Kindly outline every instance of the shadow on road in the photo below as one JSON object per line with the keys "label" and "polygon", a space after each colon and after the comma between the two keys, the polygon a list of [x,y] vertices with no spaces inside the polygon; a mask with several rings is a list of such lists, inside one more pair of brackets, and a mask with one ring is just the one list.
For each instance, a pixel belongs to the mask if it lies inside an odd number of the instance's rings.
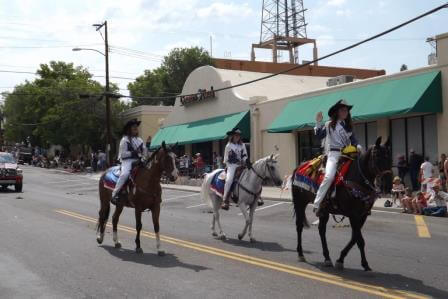
{"label": "shadow on road", "polygon": [[185,263],[179,260],[175,255],[168,253],[161,257],[154,253],[149,253],[137,254],[134,250],[124,249],[125,248],[117,249],[113,246],[103,245],[98,247],[103,249],[113,256],[118,258],[126,262],[132,262],[145,265],[148,265],[160,268],[168,268],[179,267],[184,268],[198,272],[204,270],[208,270],[211,269],[203,266]]}
{"label": "shadow on road", "polygon": [[326,267],[321,263],[306,263],[315,267],[324,272],[338,276],[343,278],[362,283],[378,285],[392,290],[403,291],[428,295],[435,298],[448,298],[448,291],[425,285],[422,281],[417,279],[408,277],[400,274],[384,273],[372,271],[373,272],[366,272],[360,269],[345,268],[342,272],[333,268]]}
{"label": "shadow on road", "polygon": [[230,244],[232,245],[241,247],[258,249],[262,251],[277,252],[294,252],[297,250],[293,250],[286,248],[285,248],[280,244],[276,242],[270,242],[258,241],[258,240],[254,243],[250,243],[249,241],[234,239],[227,239],[222,241],[225,243]]}

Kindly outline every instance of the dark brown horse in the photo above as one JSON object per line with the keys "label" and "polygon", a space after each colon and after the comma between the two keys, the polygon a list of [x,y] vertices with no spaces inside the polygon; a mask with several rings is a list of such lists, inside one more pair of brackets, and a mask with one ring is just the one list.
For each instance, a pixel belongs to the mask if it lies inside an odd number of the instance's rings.
{"label": "dark brown horse", "polygon": [[[342,251],[335,265],[339,269],[343,269],[343,265],[345,257],[356,242],[361,254],[361,263],[365,271],[371,270],[368,264],[365,253],[365,242],[363,238],[361,230],[370,212],[374,202],[373,197],[375,193],[374,180],[385,172],[391,170],[391,158],[389,140],[382,146],[380,136],[375,145],[369,148],[366,152],[359,155],[351,164],[349,170],[344,179],[346,185],[336,187],[336,195],[334,200],[319,219],[318,229],[323,249],[324,261],[324,265],[330,267],[333,265],[330,257],[326,239],[326,227],[329,220],[329,214],[335,214],[342,215],[349,218],[352,230],[351,240]],[[304,226],[309,227],[305,211],[308,204],[314,202],[315,194],[301,188],[292,184],[292,191],[293,201],[296,218],[296,226],[298,238],[297,250],[300,261],[305,262],[302,246],[302,231]],[[351,190],[345,187],[348,185],[351,186]],[[333,208],[335,203],[338,208]]]}
{"label": "dark brown horse", "polygon": [[[173,181],[177,179],[178,175],[178,171],[175,165],[175,155],[172,149],[166,146],[163,142],[161,147],[151,155],[147,163],[144,163],[139,166],[134,180],[134,185],[126,200],[120,200],[112,217],[113,233],[113,239],[116,248],[120,248],[121,244],[118,240],[117,231],[117,227],[120,215],[124,207],[132,207],[131,202],[135,208],[136,229],[137,233],[135,241],[136,243],[136,253],[143,253],[140,244],[140,232],[142,228],[141,215],[144,210],[151,210],[154,229],[156,237],[156,243],[158,254],[163,255],[164,251],[160,249],[159,222],[162,189],[160,182],[162,175],[165,174]],[[103,242],[105,229],[109,216],[112,191],[104,187],[104,178],[105,174],[103,174],[99,182],[99,193],[101,208],[100,206],[99,217],[97,227],[97,241],[100,245]]]}

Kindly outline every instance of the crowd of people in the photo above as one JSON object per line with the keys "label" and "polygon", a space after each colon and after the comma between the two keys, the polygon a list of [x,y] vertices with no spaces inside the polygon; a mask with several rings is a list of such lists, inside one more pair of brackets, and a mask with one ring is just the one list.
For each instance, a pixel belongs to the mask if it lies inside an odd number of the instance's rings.
{"label": "crowd of people", "polygon": [[220,155],[215,152],[213,152],[211,164],[207,164],[203,157],[201,153],[197,153],[193,156],[189,156],[188,154],[184,154],[177,159],[178,167],[181,175],[195,178],[199,178],[203,176],[207,172],[220,168],[224,168],[223,159]]}
{"label": "crowd of people", "polygon": [[[397,165],[398,171],[398,176],[393,179],[391,194],[392,194],[392,204],[401,207],[404,213],[409,213],[433,216],[443,217],[447,215],[447,203],[448,199],[447,186],[448,160],[445,154],[442,154],[439,161],[436,166],[431,163],[428,157],[423,158],[411,149],[408,164],[403,155],[399,157]],[[404,182],[408,173],[409,173],[411,185],[406,187]]]}

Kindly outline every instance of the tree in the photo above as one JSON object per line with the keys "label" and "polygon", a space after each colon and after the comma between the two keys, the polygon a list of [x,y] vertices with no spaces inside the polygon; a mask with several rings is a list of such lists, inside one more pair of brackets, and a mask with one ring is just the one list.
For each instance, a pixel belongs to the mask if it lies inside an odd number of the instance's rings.
{"label": "tree", "polygon": [[402,64],[400,68],[400,72],[403,71],[409,70],[408,69],[408,68],[406,64]]}
{"label": "tree", "polygon": [[[27,81],[15,87],[14,91],[6,95],[4,111],[7,120],[5,130],[6,139],[17,142],[21,142],[29,136],[32,144],[46,147],[50,144],[56,144],[64,146],[67,150],[73,145],[89,146],[95,149],[101,148],[105,143],[105,103],[101,100],[104,89],[97,81],[92,80],[92,75],[85,69],[81,67],[74,67],[73,63],[57,62],[52,61],[48,64],[42,64],[37,72],[38,78],[31,82]],[[112,99],[112,128],[117,132],[119,125],[118,115],[126,106],[117,99]],[[117,86],[112,85],[112,90],[117,90]],[[79,95],[94,95],[85,97]]]}
{"label": "tree", "polygon": [[[141,76],[137,78],[135,82],[129,84],[128,87],[132,96],[142,97],[143,96],[167,96],[180,93],[187,78],[193,70],[201,66],[208,65],[212,65],[212,60],[207,51],[199,47],[193,47],[191,48],[175,48],[166,56],[165,56],[161,66],[152,71],[148,70]],[[163,101],[156,100],[147,100],[135,98],[133,101],[134,106],[145,104],[150,105],[173,105],[175,98]]]}

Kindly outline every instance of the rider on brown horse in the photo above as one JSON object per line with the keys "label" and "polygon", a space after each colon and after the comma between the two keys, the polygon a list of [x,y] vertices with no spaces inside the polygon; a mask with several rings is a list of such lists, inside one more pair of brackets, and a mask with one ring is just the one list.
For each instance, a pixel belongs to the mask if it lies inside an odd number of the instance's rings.
{"label": "rider on brown horse", "polygon": [[134,119],[127,122],[123,129],[123,136],[120,142],[118,159],[121,161],[121,173],[114,190],[113,190],[111,202],[116,205],[120,199],[120,194],[123,187],[129,178],[133,165],[142,158],[147,156],[147,149],[144,144],[143,140],[138,136],[138,127],[141,122]]}
{"label": "rider on brown horse", "polygon": [[339,159],[344,148],[351,145],[356,146],[360,152],[362,148],[358,143],[353,133],[352,122],[350,112],[353,106],[349,105],[343,100],[340,100],[328,110],[328,115],[331,119],[323,125],[322,122],[323,117],[322,112],[317,113],[316,118],[316,122],[315,133],[320,139],[324,140],[324,151],[327,156],[327,160],[324,179],[320,185],[315,198],[314,205],[317,217],[319,217],[321,213],[321,204],[333,182],[337,169]]}

